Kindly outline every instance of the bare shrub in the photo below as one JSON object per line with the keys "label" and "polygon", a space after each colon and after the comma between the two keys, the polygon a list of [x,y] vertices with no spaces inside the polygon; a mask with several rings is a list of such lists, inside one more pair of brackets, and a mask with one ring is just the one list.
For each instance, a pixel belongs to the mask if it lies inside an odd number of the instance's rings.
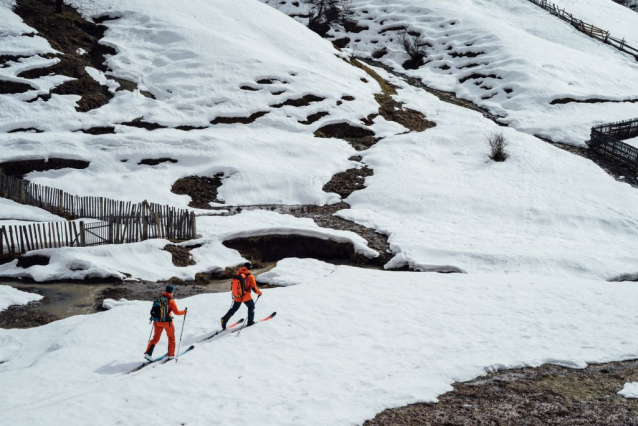
{"label": "bare shrub", "polygon": [[351,22],[353,13],[352,8],[352,0],[302,0],[310,8],[309,15],[309,22],[308,27],[320,35],[325,36],[330,29],[335,29],[339,26]]}
{"label": "bare shrub", "polygon": [[388,52],[388,51],[387,47],[383,46],[381,46],[374,50],[371,55],[373,59],[379,59],[386,55]]}
{"label": "bare shrub", "polygon": [[423,60],[427,57],[427,52],[426,50],[427,42],[425,42],[420,34],[411,35],[406,30],[399,35],[398,43],[402,50],[407,54],[409,58],[403,65],[405,69],[416,69],[423,64]]}
{"label": "bare shrub", "polygon": [[503,162],[510,156],[507,152],[508,143],[502,133],[495,133],[488,136],[487,139],[490,149],[489,158],[494,161],[499,162]]}

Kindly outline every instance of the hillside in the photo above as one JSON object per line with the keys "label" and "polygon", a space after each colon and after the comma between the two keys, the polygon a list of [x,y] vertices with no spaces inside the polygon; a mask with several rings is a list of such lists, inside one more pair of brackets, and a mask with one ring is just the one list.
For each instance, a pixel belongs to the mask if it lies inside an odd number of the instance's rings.
{"label": "hillside", "polygon": [[[145,0],[66,0],[64,12],[55,14],[53,0],[0,0],[0,173],[75,196],[160,205],[192,211],[197,223],[190,240],[160,237],[129,243],[30,249],[27,254],[0,253],[0,276],[8,285],[29,282],[34,293],[52,282],[79,286],[114,281],[112,289],[139,287],[138,297],[120,300],[116,290],[103,304],[105,312],[71,316],[34,328],[0,330],[0,379],[9,393],[0,401],[0,424],[68,424],[70,413],[77,424],[145,424],[160,411],[169,424],[360,424],[387,409],[420,402],[434,402],[458,383],[498,370],[552,364],[573,368],[638,358],[635,282],[638,271],[637,171],[591,151],[586,145],[593,125],[638,117],[638,59],[590,37],[529,1],[353,0],[350,21],[325,29],[324,37],[308,29],[310,10],[305,2],[168,0],[159,5]],[[162,288],[168,282],[175,284],[179,307],[190,307],[181,347],[196,346],[179,361],[126,374],[139,364],[148,329],[149,288]],[[277,312],[274,320],[205,342],[228,307],[228,293],[208,294],[248,259],[254,262],[259,284],[267,285],[256,316]],[[638,47],[638,14],[609,0],[556,0],[557,5]],[[70,218],[50,206],[12,200],[0,189],[0,227],[66,222]],[[491,161],[486,138],[503,135],[509,156],[504,162]],[[40,296],[0,288],[0,305],[24,305]],[[411,62],[399,43],[401,36],[421,40],[424,56]],[[98,225],[111,219],[78,216],[76,222]],[[157,216],[157,230],[170,228],[168,219]],[[122,232],[121,222],[112,222],[108,232]]]}

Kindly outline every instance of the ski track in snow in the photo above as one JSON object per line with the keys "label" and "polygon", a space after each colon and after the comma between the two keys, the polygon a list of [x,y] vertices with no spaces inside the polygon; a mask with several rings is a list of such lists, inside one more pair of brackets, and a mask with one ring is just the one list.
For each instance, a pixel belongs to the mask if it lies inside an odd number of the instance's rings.
{"label": "ski track in snow", "polygon": [[[130,375],[124,374],[139,364],[149,325],[140,320],[149,310],[148,302],[129,303],[87,317],[73,317],[31,330],[1,330],[0,373],[5,387],[13,390],[1,400],[0,420],[9,424],[34,424],[45,417],[49,425],[68,422],[69,411],[77,424],[147,424],[150,414],[162,410],[165,422],[194,424],[275,425],[300,424],[358,424],[386,408],[422,401],[436,401],[437,396],[452,389],[450,383],[471,379],[494,369],[534,366],[550,362],[581,369],[588,363],[638,357],[638,344],[632,337],[638,330],[633,304],[638,290],[633,283],[613,284],[577,279],[562,279],[529,275],[445,275],[374,271],[342,266],[322,279],[309,270],[310,280],[285,289],[268,289],[258,303],[258,316],[277,309],[277,319],[244,330],[239,338],[231,336],[201,345],[178,361]],[[190,307],[182,347],[197,341],[217,327],[218,317],[228,308],[228,294],[206,294],[178,301],[179,307]],[[281,266],[279,273],[304,270],[304,263],[293,260]],[[19,386],[27,381],[38,386]],[[237,359],[250,360],[238,366]],[[165,350],[165,339],[157,350]]]}

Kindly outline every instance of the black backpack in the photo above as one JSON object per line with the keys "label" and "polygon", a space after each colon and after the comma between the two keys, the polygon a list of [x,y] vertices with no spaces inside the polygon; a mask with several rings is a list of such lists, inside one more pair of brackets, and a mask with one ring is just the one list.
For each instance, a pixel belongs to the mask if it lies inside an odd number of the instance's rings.
{"label": "black backpack", "polygon": [[[251,274],[246,274],[248,275],[244,276],[241,274],[237,274],[237,275],[233,277],[233,280],[238,280],[240,284],[240,288],[241,292],[240,296],[243,297],[243,295],[251,291],[247,283],[246,277]],[[232,281],[231,283],[231,290],[232,288]]]}
{"label": "black backpack", "polygon": [[151,317],[151,321],[156,322],[170,322],[172,319],[169,314],[168,303],[169,299],[163,296],[161,296],[153,302],[152,308],[150,312]]}

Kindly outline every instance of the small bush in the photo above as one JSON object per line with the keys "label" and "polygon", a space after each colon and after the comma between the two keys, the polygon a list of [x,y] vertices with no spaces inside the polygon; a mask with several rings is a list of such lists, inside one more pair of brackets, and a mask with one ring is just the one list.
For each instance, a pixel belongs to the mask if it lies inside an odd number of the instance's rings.
{"label": "small bush", "polygon": [[398,43],[402,50],[407,54],[409,58],[403,65],[405,69],[416,69],[423,64],[423,59],[427,57],[426,45],[427,45],[420,34],[409,34],[406,30],[399,35]]}
{"label": "small bush", "polygon": [[352,8],[352,0],[302,0],[309,8],[309,28],[323,37],[325,37],[330,29],[336,29],[340,25],[353,24],[352,17],[353,13]]}
{"label": "small bush", "polygon": [[502,133],[494,134],[487,136],[487,140],[490,147],[490,151],[489,158],[494,161],[499,162],[504,162],[509,156],[507,149],[508,143]]}
{"label": "small bush", "polygon": [[383,46],[381,47],[379,47],[373,51],[371,56],[375,59],[379,59],[386,55],[388,52],[388,51],[387,47]]}

